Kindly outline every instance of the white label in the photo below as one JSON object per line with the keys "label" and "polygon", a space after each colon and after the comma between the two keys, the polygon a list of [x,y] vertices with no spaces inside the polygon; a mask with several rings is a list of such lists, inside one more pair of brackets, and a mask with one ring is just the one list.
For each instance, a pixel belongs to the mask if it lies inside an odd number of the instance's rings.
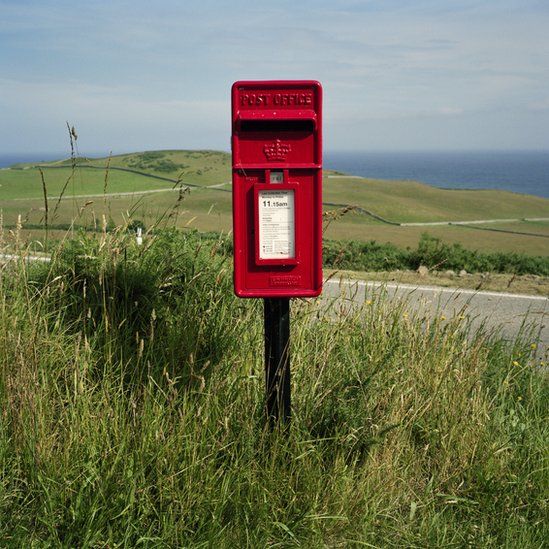
{"label": "white label", "polygon": [[273,184],[279,184],[283,183],[283,172],[279,171],[271,171],[270,174],[270,183]]}
{"label": "white label", "polygon": [[258,192],[259,238],[259,251],[260,259],[287,259],[295,257],[295,232],[294,209],[294,190],[284,190],[276,191],[264,190]]}

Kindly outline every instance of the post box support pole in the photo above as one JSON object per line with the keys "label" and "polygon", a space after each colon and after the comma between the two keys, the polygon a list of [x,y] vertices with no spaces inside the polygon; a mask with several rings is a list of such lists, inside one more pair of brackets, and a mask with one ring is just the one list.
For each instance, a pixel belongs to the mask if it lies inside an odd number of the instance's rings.
{"label": "post box support pole", "polygon": [[289,340],[290,334],[290,298],[264,298],[265,358],[266,404],[267,417],[271,428],[279,421],[289,423],[291,412]]}

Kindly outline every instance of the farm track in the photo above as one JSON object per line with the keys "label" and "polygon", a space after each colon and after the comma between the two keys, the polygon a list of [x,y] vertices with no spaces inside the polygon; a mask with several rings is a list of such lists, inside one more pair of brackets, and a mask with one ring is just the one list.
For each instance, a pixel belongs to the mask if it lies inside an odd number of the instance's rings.
{"label": "farm track", "polygon": [[[68,200],[85,198],[119,197],[152,194],[185,190],[189,187],[185,185],[180,187],[174,187],[158,189],[154,189],[143,191],[129,191],[125,192],[103,193],[92,194],[70,195],[60,197],[56,196],[47,196],[48,200]],[[10,201],[26,201],[31,200],[28,198],[15,198]]]}

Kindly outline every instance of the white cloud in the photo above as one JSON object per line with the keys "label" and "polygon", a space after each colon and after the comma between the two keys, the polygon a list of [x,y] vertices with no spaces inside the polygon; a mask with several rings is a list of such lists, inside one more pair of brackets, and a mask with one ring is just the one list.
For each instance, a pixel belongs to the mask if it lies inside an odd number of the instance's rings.
{"label": "white cloud", "polygon": [[[471,116],[513,112],[514,135],[517,145],[531,137],[523,132],[529,111],[546,109],[546,91],[549,87],[549,10],[533,0],[501,0],[497,3],[467,0],[448,3],[436,0],[369,2],[359,1],[246,2],[239,0],[225,6],[213,1],[191,2],[162,1],[154,4],[142,2],[44,2],[29,3],[3,2],[0,26],[0,47],[4,55],[0,63],[0,113],[7,135],[47,135],[47,125],[62,125],[66,119],[78,120],[94,142],[113,141],[149,146],[153,140],[199,146],[210,140],[212,146],[226,146],[230,82],[244,78],[317,78],[325,85],[326,119],[334,135],[349,136],[355,142],[371,143],[364,140],[364,124],[376,119],[411,125],[412,134],[424,133],[426,141],[445,138],[434,123],[426,126],[420,120],[435,120],[442,129],[448,120],[460,118],[465,126],[473,124]],[[15,140],[0,137],[0,146],[14,146]],[[489,129],[482,132],[490,148]],[[494,125],[493,142],[500,137]],[[469,137],[464,129],[461,134],[464,143]],[[416,137],[409,145],[418,146]]]}

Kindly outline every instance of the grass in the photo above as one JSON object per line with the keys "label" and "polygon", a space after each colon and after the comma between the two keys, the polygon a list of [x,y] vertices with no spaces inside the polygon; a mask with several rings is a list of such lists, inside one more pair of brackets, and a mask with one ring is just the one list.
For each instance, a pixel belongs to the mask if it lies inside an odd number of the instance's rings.
{"label": "grass", "polygon": [[237,300],[232,293],[231,269],[225,242],[166,230],[140,248],[121,229],[92,239],[84,233],[58,247],[50,265],[29,265],[23,260],[0,271],[0,546],[159,547],[326,547],[543,547],[547,538],[547,495],[548,399],[547,370],[532,362],[529,338],[507,344],[481,331],[472,334],[459,316],[445,324],[414,317],[380,298],[367,301],[362,310],[346,314],[335,305],[323,311],[316,302],[294,302],[292,316],[293,422],[287,434],[264,430],[263,403],[261,309],[258,300]]}
{"label": "grass", "polygon": [[[51,224],[69,224],[84,207],[79,224],[90,226],[105,213],[115,224],[124,223],[128,210],[148,224],[154,223],[159,213],[168,210],[177,199],[177,193],[168,191],[149,195],[101,197],[105,189],[105,168],[109,165],[106,193],[139,192],[171,187],[173,182],[146,177],[147,174],[202,187],[230,182],[230,156],[226,153],[211,151],[149,151],[96,159],[76,158],[77,168]],[[502,219],[532,217],[549,217],[549,199],[500,191],[476,191],[439,189],[415,182],[331,177],[333,172],[327,171],[323,186],[325,202],[358,205],[394,222],[429,222],[448,220]],[[14,225],[19,215],[35,226],[43,217],[43,193],[39,171],[33,164],[19,164],[16,169],[0,170],[0,205],[5,225]],[[460,243],[469,248],[484,251],[519,251],[533,255],[548,255],[547,238],[529,234],[512,234],[474,227],[436,226],[428,228],[429,233],[449,243]],[[380,223],[368,216],[351,211],[333,221],[325,232],[326,238],[333,239],[388,242],[404,247],[416,247],[425,227],[400,227]],[[219,189],[191,189],[177,218],[179,227],[191,226],[204,231],[228,231],[231,227],[231,198],[229,184]],[[72,159],[62,161],[41,163],[49,196],[57,196],[72,173]],[[491,224],[484,227],[547,235],[547,222],[521,222],[509,224]],[[79,195],[99,195],[94,197],[70,198]],[[338,210],[336,206],[325,205],[326,210]]]}
{"label": "grass", "polygon": [[[520,252],[530,255],[549,255],[548,239],[539,237],[480,230],[476,227],[448,226],[432,226],[406,227],[392,226],[379,223],[375,224],[366,224],[356,215],[348,214],[343,219],[331,224],[324,234],[325,238],[337,240],[376,241],[380,243],[390,243],[402,248],[416,248],[424,232],[449,244],[461,244],[467,249],[485,252]],[[521,231],[522,222],[514,224],[514,230]]]}
{"label": "grass", "polygon": [[524,275],[489,273],[471,273],[461,276],[443,271],[431,271],[422,277],[417,271],[407,270],[381,271],[360,271],[325,269],[325,275],[340,278],[373,281],[388,283],[407,284],[416,286],[423,285],[450,287],[483,291],[511,292],[516,294],[545,296],[549,295],[549,278],[535,275]]}
{"label": "grass", "polygon": [[[2,200],[17,200],[42,199],[42,188],[40,184],[38,170],[6,170],[0,173]],[[109,174],[107,192],[136,192],[167,188],[173,186],[168,182],[142,177],[130,173],[112,170]],[[66,197],[70,199],[72,195],[102,195],[104,188],[105,172],[101,170],[91,170],[82,168],[76,171],[69,184]],[[53,168],[44,171],[49,196],[54,199],[59,196],[64,184],[71,174],[70,170],[59,168]],[[19,209],[25,205],[18,204]]]}
{"label": "grass", "polygon": [[493,231],[508,231],[510,234],[519,232],[529,234],[544,235],[549,239],[549,221],[524,221],[519,223],[491,223],[470,225],[467,227],[487,229]]}
{"label": "grass", "polygon": [[[351,212],[330,223],[323,236],[328,239],[388,242],[404,248],[417,246],[422,234],[426,232],[448,243],[460,243],[469,248],[485,251],[520,251],[533,255],[548,255],[547,239],[523,235],[503,233],[456,226],[400,227],[374,222],[364,216]],[[94,198],[70,199],[63,200],[52,224],[69,224],[76,218],[77,225],[91,226],[105,214],[116,224],[121,224],[131,211],[132,216],[143,220],[148,227],[154,224],[159,215],[174,206],[178,199],[178,192],[168,191],[159,194],[116,197],[108,197],[106,201],[100,196]],[[217,189],[192,189],[185,197],[177,216],[177,226],[182,227],[192,227],[204,231],[228,231],[232,229],[231,194]],[[22,201],[2,201],[2,212],[5,225],[14,225],[19,214],[25,223],[37,225],[43,222],[43,200],[38,198]],[[516,231],[534,232],[530,224],[516,223],[511,225]],[[328,206],[327,211],[335,211]]]}
{"label": "grass", "polygon": [[530,217],[549,217],[549,200],[533,196],[502,191],[441,189],[413,181],[396,181],[348,178],[328,178],[328,183],[325,187],[324,198],[327,202],[341,202],[361,205],[386,219],[401,222],[424,222],[519,218]]}
{"label": "grass", "polygon": [[[230,180],[230,155],[219,151],[197,150],[164,150],[162,151],[149,151],[125,154],[93,159],[94,158],[76,157],[76,163],[80,171],[95,171],[84,166],[90,166],[102,170],[108,165],[113,169],[113,173],[118,171],[117,168],[128,169],[135,172],[134,177],[139,180],[154,181],[139,175],[141,173],[176,179],[181,176],[185,181],[193,184],[206,185]],[[59,172],[65,173],[72,168],[73,162],[72,157],[65,160],[39,163],[40,167],[51,168],[57,167]],[[31,175],[34,170],[35,163],[16,164],[15,167]]]}

